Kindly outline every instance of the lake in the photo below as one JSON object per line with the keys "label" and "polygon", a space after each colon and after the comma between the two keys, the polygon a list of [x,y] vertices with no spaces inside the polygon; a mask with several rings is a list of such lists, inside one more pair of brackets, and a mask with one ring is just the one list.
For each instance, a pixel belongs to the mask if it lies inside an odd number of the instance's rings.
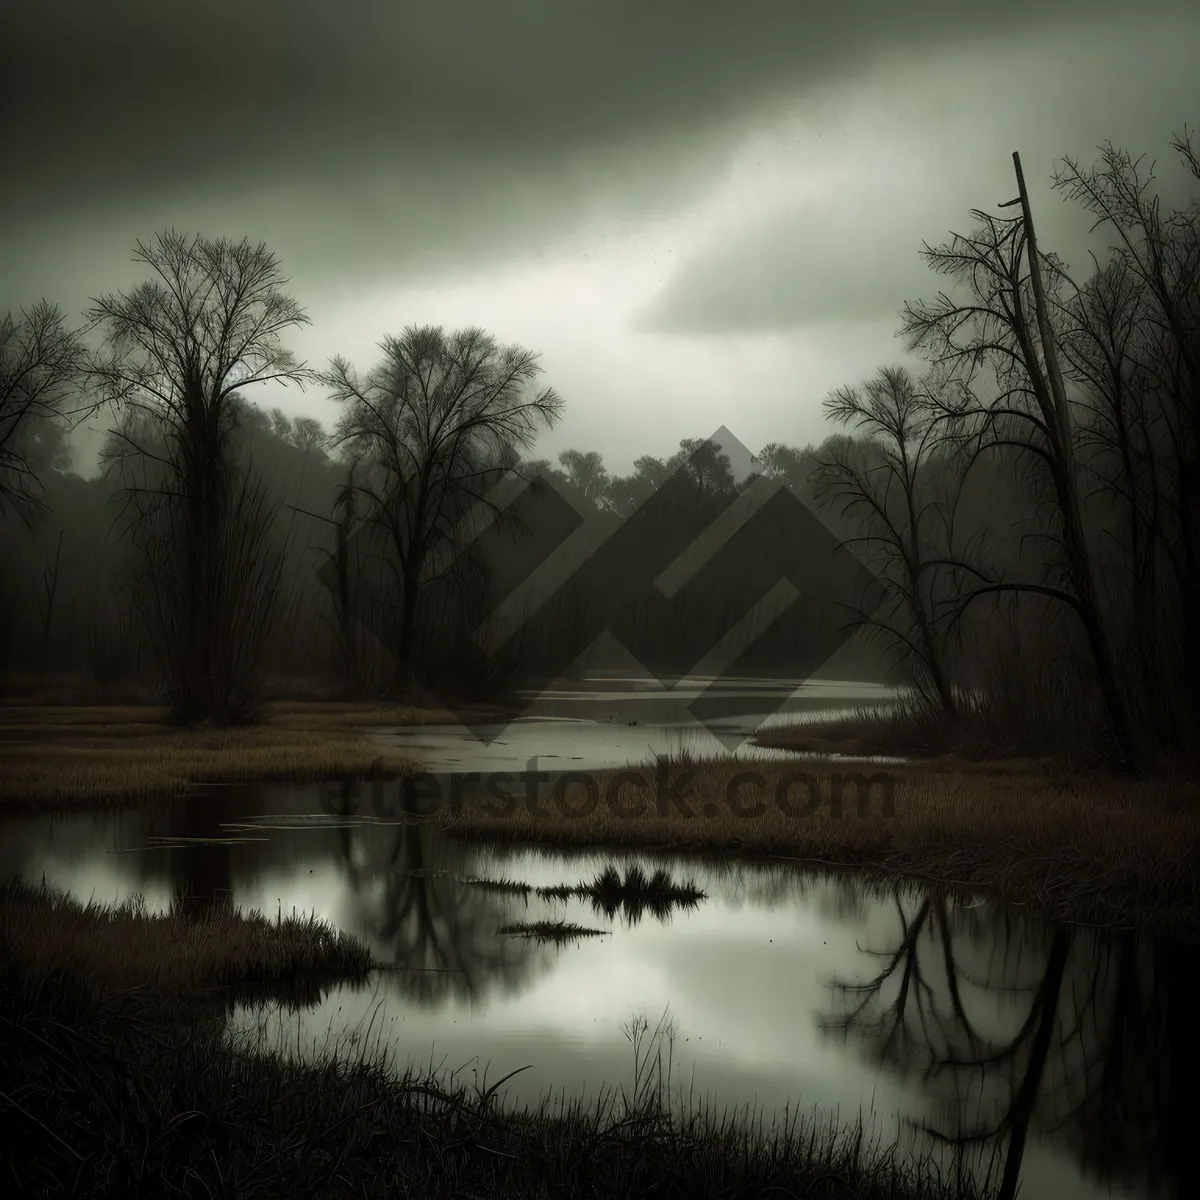
{"label": "lake", "polygon": [[[229,1034],[303,1058],[337,1045],[386,1054],[398,1069],[429,1067],[490,1083],[522,1067],[501,1092],[505,1104],[598,1095],[603,1088],[634,1084],[633,1022],[645,1021],[642,1046],[670,1051],[670,1090],[681,1105],[702,1102],[737,1112],[749,1106],[765,1124],[787,1113],[849,1123],[861,1117],[870,1133],[907,1153],[935,1152],[948,1169],[1004,1155],[1014,1129],[1024,1139],[1021,1195],[1029,1197],[1172,1195],[1190,1143],[1186,1098],[1197,1059],[1191,987],[1196,968],[1195,948],[1041,922],[981,897],[939,898],[907,886],[875,886],[805,873],[792,865],[487,847],[453,840],[433,821],[379,817],[362,789],[349,785],[216,787],[139,811],[3,822],[0,870],[106,903],[140,895],[153,911],[184,903],[198,910],[226,895],[241,909],[313,912],[365,941],[387,965],[365,988],[335,987],[305,1010],[231,1008]],[[524,769],[532,757],[551,771],[625,765],[685,747],[701,753],[712,735],[665,711],[663,699],[613,685],[596,694],[545,696],[526,719],[478,738],[454,727],[376,731],[379,741],[405,746],[437,773]],[[611,867],[623,876],[634,867],[701,889],[704,897],[687,904],[541,896],[535,889],[586,882]],[[569,944],[550,944],[500,931],[522,923],[562,920],[603,932]],[[522,895],[486,884],[511,880],[534,889]],[[809,697],[813,711],[843,699]]]}

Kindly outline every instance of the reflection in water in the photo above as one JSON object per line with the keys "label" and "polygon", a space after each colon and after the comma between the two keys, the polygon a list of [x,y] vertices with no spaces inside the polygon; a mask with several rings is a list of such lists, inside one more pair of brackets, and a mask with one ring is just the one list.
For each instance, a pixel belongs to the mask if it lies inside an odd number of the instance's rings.
{"label": "reflection in water", "polygon": [[538,887],[510,880],[473,879],[465,881],[472,887],[480,887],[509,894],[534,895],[544,900],[565,901],[575,898],[589,898],[594,912],[613,920],[619,913],[626,927],[635,926],[647,912],[664,925],[669,922],[673,910],[692,910],[707,896],[691,882],[677,884],[666,870],[658,867],[649,875],[636,863],[626,870],[624,877],[611,863],[590,882],[574,884],[557,884]]}
{"label": "reflection in water", "polygon": [[1127,932],[1102,938],[1091,931],[1033,927],[996,906],[955,911],[947,898],[896,894],[894,935],[876,953],[883,965],[870,979],[836,984],[845,1011],[825,1026],[857,1041],[871,1059],[896,1073],[919,1078],[939,1103],[939,1118],[919,1124],[932,1137],[957,1148],[972,1148],[987,1158],[1000,1198],[1015,1196],[1031,1138],[1070,1145],[1085,1174],[1102,1186],[1151,1195],[1184,1194],[1179,1110],[1185,1102],[1180,1081],[1192,1079],[1196,1065],[1194,1015],[1177,1027],[1196,975],[1193,949],[1156,947]]}
{"label": "reflection in water", "polygon": [[[490,1063],[492,1078],[533,1063],[508,1089],[509,1102],[535,1102],[548,1092],[585,1095],[622,1082],[631,1065],[621,1029],[631,1013],[671,1011],[680,1033],[673,1051],[679,1076],[719,1107],[755,1101],[760,1109],[873,1114],[873,1133],[891,1142],[906,1129],[915,1154],[935,1136],[948,1162],[991,1165],[994,1182],[1029,1197],[1102,1195],[1116,1186],[1144,1196],[1183,1193],[1191,1135],[1186,1090],[1198,1064],[1191,987],[1197,968],[1194,948],[1042,925],[988,901],[970,907],[941,896],[800,874],[789,866],[477,847],[443,837],[436,823],[403,806],[386,817],[350,815],[368,809],[348,783],[339,805],[312,788],[217,788],[158,808],[53,821],[23,819],[0,828],[0,871],[108,902],[144,893],[151,907],[177,906],[196,914],[227,896],[241,909],[312,911],[366,941],[387,967],[364,993],[342,988],[309,996],[302,1015],[275,1014],[280,1049],[369,1025],[400,1062]],[[504,928],[542,921],[609,927],[612,936],[556,945],[503,935]],[[692,904],[643,903],[690,882],[705,896]],[[229,1028],[258,1028],[254,1015],[235,1009]],[[525,892],[471,882],[491,878],[528,884]],[[575,887],[598,876],[609,883],[582,896]]]}
{"label": "reflection in water", "polygon": [[453,842],[437,837],[434,822],[423,819],[404,790],[396,823],[386,826],[345,823],[337,832],[339,855],[350,886],[355,926],[375,949],[377,958],[396,967],[396,989],[427,1005],[449,997],[476,1001],[495,985],[509,992],[520,987],[536,964],[531,945],[497,935],[509,919],[507,898],[465,884],[455,859]]}
{"label": "reflection in water", "polygon": [[666,870],[658,868],[649,877],[636,863],[626,871],[624,879],[614,865],[606,867],[591,884],[581,886],[577,892],[590,898],[594,911],[612,919],[620,913],[626,926],[636,925],[647,912],[663,924],[668,922],[673,910],[689,911],[696,908],[705,894],[691,883],[675,884]]}
{"label": "reflection in water", "polygon": [[229,788],[213,788],[206,794],[187,795],[179,806],[175,837],[182,842],[166,859],[171,877],[172,908],[183,915],[198,918],[218,905],[230,903],[232,895],[232,866],[227,828],[235,816]]}

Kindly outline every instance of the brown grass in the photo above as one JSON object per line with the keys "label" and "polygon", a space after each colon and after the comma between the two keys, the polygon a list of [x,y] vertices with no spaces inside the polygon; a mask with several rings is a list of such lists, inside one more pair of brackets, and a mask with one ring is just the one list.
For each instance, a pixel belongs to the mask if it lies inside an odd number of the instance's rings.
{"label": "brown grass", "polygon": [[[0,706],[0,737],[19,739],[57,733],[65,729],[85,727],[104,731],[104,736],[113,736],[128,730],[160,730],[167,727],[167,708],[160,706],[129,704],[93,705],[23,704],[7,703]],[[448,709],[345,701],[274,701],[263,705],[263,721],[249,728],[274,728],[295,730],[359,728],[457,723],[464,714],[454,715]],[[499,707],[482,705],[471,709],[465,716],[474,719],[503,719],[506,711]]]}
{"label": "brown grass", "polygon": [[1012,758],[1045,757],[1063,740],[1048,728],[1040,739],[1006,735],[984,714],[965,710],[955,726],[910,694],[890,703],[860,706],[837,717],[800,719],[793,723],[762,730],[753,738],[754,744],[765,748],[824,755],[908,757],[917,759],[956,758],[969,762]]}
{"label": "brown grass", "polygon": [[824,755],[926,757],[939,754],[939,749],[909,735],[910,731],[894,721],[863,711],[833,719],[803,721],[762,730],[753,739],[754,744],[766,748]]}
{"label": "brown grass", "polygon": [[[1200,890],[1196,886],[1196,848],[1200,843],[1200,784],[1187,781],[1124,781],[1097,775],[1061,772],[1046,763],[958,764],[935,762],[882,767],[812,761],[742,763],[658,764],[668,786],[690,775],[683,800],[691,814],[658,805],[655,766],[640,768],[643,791],[625,789],[616,804],[629,810],[640,797],[644,813],[624,817],[610,803],[617,772],[596,773],[601,802],[588,816],[565,813],[544,795],[535,816],[522,799],[508,816],[489,812],[483,803],[469,804],[448,820],[456,836],[571,846],[595,846],[769,856],[825,868],[856,868],[952,887],[983,889],[1047,917],[1105,927],[1150,928],[1192,936],[1200,935]],[[814,782],[820,802],[810,811],[790,815],[775,803],[776,787],[788,773],[807,774]],[[764,787],[742,787],[741,808],[762,802],[763,813],[739,816],[728,799],[730,781],[746,770],[758,773]],[[875,775],[893,780],[891,813],[882,786],[861,809],[851,779]],[[837,786],[846,788],[840,813],[829,802]],[[798,806],[808,797],[798,784],[792,794]],[[569,800],[578,812],[582,796]]]}
{"label": "brown grass", "polygon": [[352,937],[315,918],[291,917],[272,920],[260,914],[241,915],[229,905],[220,905],[201,917],[149,914],[139,902],[116,906],[82,905],[64,894],[12,883],[0,891],[0,946],[24,969],[37,973],[65,970],[86,980],[100,994],[114,994],[138,987],[160,997],[190,998],[198,992],[216,989],[259,990],[318,979],[361,981],[372,967],[370,951]]}
{"label": "brown grass", "polygon": [[[345,689],[325,682],[301,677],[281,677],[267,680],[261,692],[261,709],[267,714],[301,712],[408,714],[414,724],[454,719],[434,694],[416,684],[405,693],[387,698],[347,693]],[[8,674],[0,674],[0,704],[10,707],[68,709],[126,709],[161,711],[149,697],[153,691],[146,683],[101,684],[79,673]],[[480,703],[462,706],[476,716],[501,715],[505,710],[499,705]]]}
{"label": "brown grass", "polygon": [[270,706],[265,724],[244,728],[183,730],[167,723],[165,709],[138,706],[104,707],[17,706],[0,708],[0,809],[60,810],[114,806],[168,798],[193,783],[276,782],[310,782],[347,776],[397,778],[415,766],[394,751],[370,743],[359,728],[411,724],[449,717],[429,710],[355,707],[347,704],[284,704]]}
{"label": "brown grass", "polygon": [[264,706],[266,724],[295,729],[404,726],[421,725],[458,724],[468,721],[476,722],[501,721],[510,715],[504,708],[494,705],[476,705],[456,714],[444,708],[339,702],[310,703],[294,701],[270,702]]}

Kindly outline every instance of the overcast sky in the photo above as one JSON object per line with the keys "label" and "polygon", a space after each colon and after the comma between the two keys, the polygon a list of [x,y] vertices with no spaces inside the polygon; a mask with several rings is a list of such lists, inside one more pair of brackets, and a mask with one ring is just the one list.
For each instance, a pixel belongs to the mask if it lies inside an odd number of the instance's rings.
{"label": "overcast sky", "polygon": [[[1015,196],[1010,153],[1021,151],[1043,244],[1079,264],[1087,227],[1048,187],[1055,160],[1065,154],[1091,161],[1105,138],[1147,155],[1169,176],[1172,134],[1200,125],[1200,7],[1190,0],[1014,0],[991,6],[942,0],[846,0],[811,10],[799,0],[203,0],[10,0],[0,8],[6,138],[0,204],[0,312],[46,296],[78,315],[92,296],[142,278],[128,257],[134,242],[165,228],[267,241],[314,322],[291,339],[299,355],[318,367],[338,353],[369,369],[381,338],[410,324],[479,325],[541,353],[546,378],[568,401],[564,422],[539,448],[548,457],[568,446],[601,450],[612,469],[725,425],[754,450],[772,439],[802,444],[825,434],[819,407],[828,391],[905,358],[895,335],[901,302],[938,289],[918,251],[971,224],[966,212]],[[320,395],[258,391],[254,399],[330,420],[335,411]]]}

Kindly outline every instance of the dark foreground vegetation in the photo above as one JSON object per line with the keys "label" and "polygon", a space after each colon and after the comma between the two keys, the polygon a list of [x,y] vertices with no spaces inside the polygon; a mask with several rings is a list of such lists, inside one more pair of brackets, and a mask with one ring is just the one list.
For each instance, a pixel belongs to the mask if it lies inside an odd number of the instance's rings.
{"label": "dark foreground vegetation", "polygon": [[672,1112],[663,1085],[662,1047],[642,1047],[644,1028],[633,1027],[636,1079],[631,1093],[609,1094],[592,1107],[567,1104],[520,1112],[501,1110],[494,1101],[504,1081],[472,1091],[413,1073],[398,1078],[368,1058],[333,1055],[315,1066],[259,1055],[223,1039],[224,1017],[234,999],[312,998],[316,966],[352,982],[370,965],[367,953],[314,922],[277,923],[274,941],[260,935],[269,922],[213,913],[200,920],[88,909],[27,889],[10,890],[4,898],[4,936],[0,946],[0,1059],[5,1065],[0,1107],[6,1185],[17,1195],[200,1197],[668,1197],[803,1195],[822,1198],[964,1197],[973,1194],[958,1183],[935,1184],[853,1133],[796,1122],[777,1134],[748,1121]]}

